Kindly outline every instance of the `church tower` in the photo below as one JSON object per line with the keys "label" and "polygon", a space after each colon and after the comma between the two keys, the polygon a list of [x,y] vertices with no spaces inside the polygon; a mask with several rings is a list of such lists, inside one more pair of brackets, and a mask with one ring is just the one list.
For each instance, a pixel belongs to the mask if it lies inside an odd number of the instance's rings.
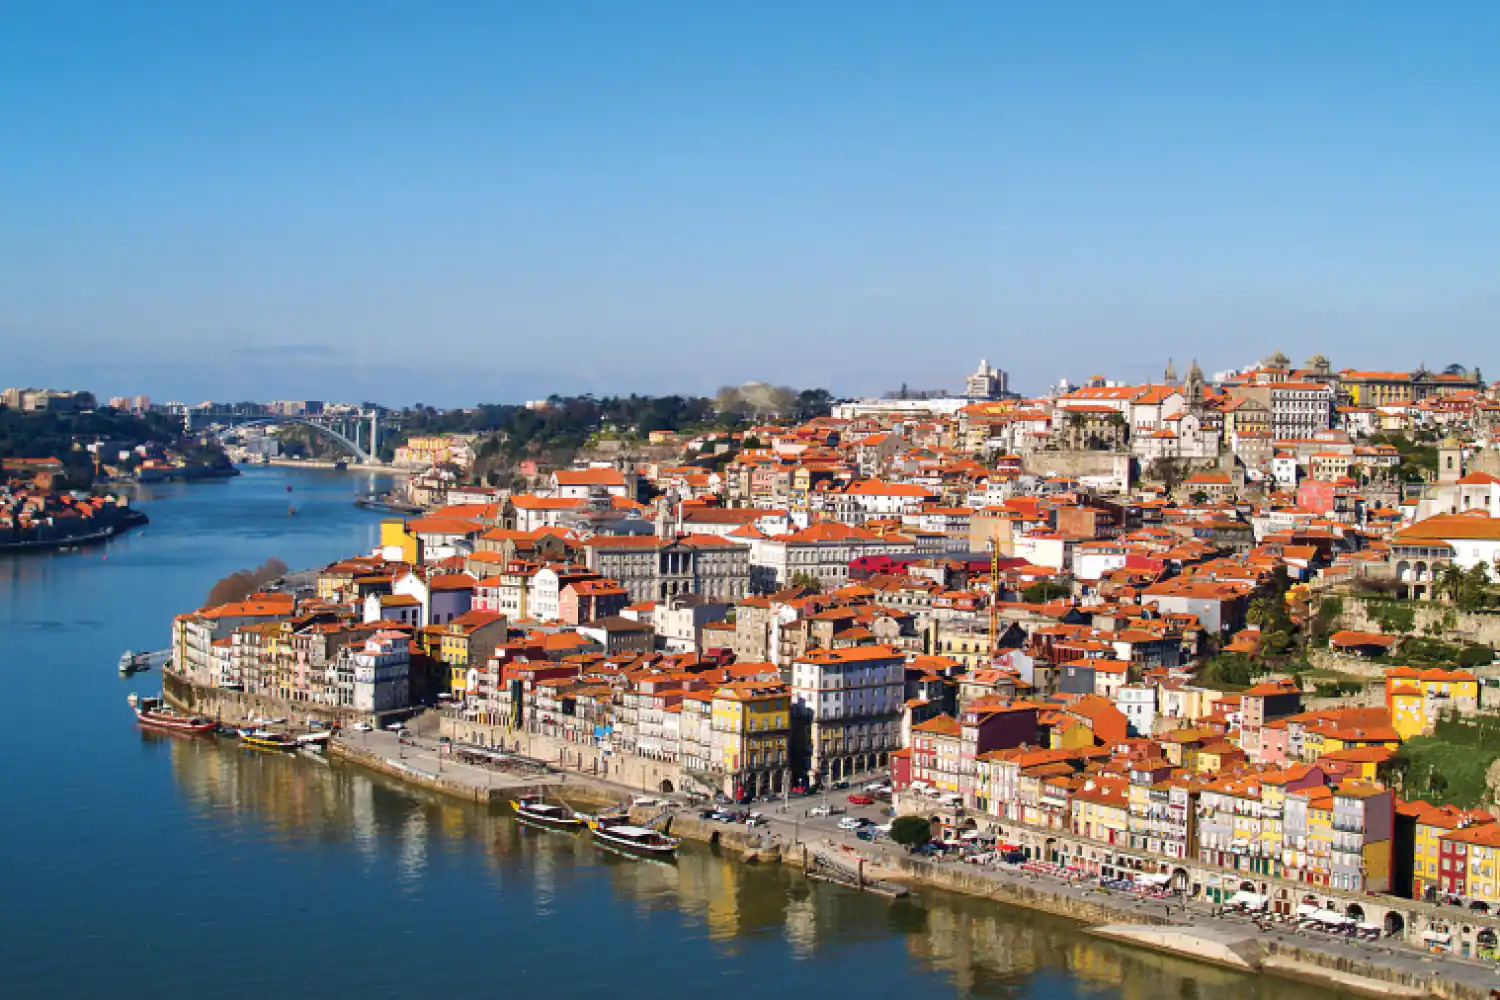
{"label": "church tower", "polygon": [[1184,393],[1189,411],[1196,411],[1202,407],[1204,399],[1204,375],[1195,358],[1190,368],[1184,388]]}
{"label": "church tower", "polygon": [[1457,483],[1464,475],[1464,461],[1462,445],[1456,438],[1450,435],[1442,440],[1438,446],[1438,483],[1443,484]]}
{"label": "church tower", "polygon": [[1175,366],[1174,360],[1169,358],[1163,377],[1164,385],[1173,386],[1177,385],[1179,381]]}

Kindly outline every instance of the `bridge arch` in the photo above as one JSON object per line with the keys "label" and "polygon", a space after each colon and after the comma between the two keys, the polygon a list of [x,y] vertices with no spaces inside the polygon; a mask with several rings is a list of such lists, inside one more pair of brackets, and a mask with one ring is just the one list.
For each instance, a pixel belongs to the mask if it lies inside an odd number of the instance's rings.
{"label": "bridge arch", "polygon": [[308,427],[343,446],[362,464],[372,463],[375,459],[354,440],[320,422],[297,416],[273,416],[269,417],[256,417],[234,421],[215,433],[219,438],[234,430],[246,427],[287,423],[293,423]]}

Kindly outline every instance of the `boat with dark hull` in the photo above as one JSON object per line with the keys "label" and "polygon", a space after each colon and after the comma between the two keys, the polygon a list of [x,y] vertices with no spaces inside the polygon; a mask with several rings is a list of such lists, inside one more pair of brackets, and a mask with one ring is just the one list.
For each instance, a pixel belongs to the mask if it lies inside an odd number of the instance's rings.
{"label": "boat with dark hull", "polygon": [[596,844],[607,849],[633,856],[665,860],[674,858],[679,844],[678,840],[656,830],[632,825],[625,816],[597,816],[588,818],[588,825]]}
{"label": "boat with dark hull", "polygon": [[570,809],[565,806],[546,802],[541,795],[525,795],[510,802],[511,806],[518,818],[528,823],[563,832],[576,832],[584,828],[584,820]]}
{"label": "boat with dark hull", "polygon": [[213,733],[218,724],[212,720],[196,716],[185,715],[166,705],[161,697],[141,698],[132,692],[127,700],[141,725],[155,729],[192,735]]}
{"label": "boat with dark hull", "polygon": [[258,749],[276,751],[293,751],[297,749],[299,743],[294,739],[283,734],[263,729],[238,729],[238,735],[242,744]]}

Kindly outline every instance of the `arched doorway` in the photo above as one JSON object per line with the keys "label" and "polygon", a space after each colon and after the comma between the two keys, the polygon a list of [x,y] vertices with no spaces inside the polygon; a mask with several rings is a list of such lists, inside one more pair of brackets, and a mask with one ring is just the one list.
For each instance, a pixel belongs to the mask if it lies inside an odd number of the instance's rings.
{"label": "arched doorway", "polygon": [[659,791],[663,794],[671,794],[675,791],[673,783],[669,779],[664,779],[660,782]]}
{"label": "arched doorway", "polygon": [[1239,891],[1246,892],[1256,892],[1255,883],[1248,881],[1242,881],[1239,885]]}
{"label": "arched doorway", "polygon": [[1492,958],[1497,948],[1497,935],[1494,929],[1484,927],[1479,930],[1476,936],[1476,955],[1480,958]]}
{"label": "arched doorway", "polygon": [[1292,912],[1292,907],[1288,890],[1284,888],[1278,888],[1275,892],[1272,907],[1273,911],[1279,914],[1288,915]]}
{"label": "arched doorway", "polygon": [[1045,840],[1043,856],[1043,860],[1053,863],[1057,863],[1057,854],[1056,850],[1057,838],[1053,837],[1049,837]]}
{"label": "arched doorway", "polygon": [[1173,889],[1180,893],[1185,893],[1188,889],[1190,878],[1189,874],[1186,869],[1178,867],[1172,870],[1172,877],[1171,884]]}
{"label": "arched doorway", "polygon": [[1405,921],[1401,913],[1394,910],[1388,911],[1383,922],[1383,928],[1386,936],[1391,937],[1401,935],[1405,929]]}
{"label": "arched doorway", "polygon": [[1349,903],[1345,910],[1345,915],[1356,922],[1363,923],[1365,919],[1365,914],[1361,905],[1357,903]]}

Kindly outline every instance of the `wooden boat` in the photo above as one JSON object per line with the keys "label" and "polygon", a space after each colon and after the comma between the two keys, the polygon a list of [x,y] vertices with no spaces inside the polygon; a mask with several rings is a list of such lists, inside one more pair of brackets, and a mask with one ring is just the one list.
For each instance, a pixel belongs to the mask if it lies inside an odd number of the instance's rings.
{"label": "wooden boat", "polygon": [[332,732],[325,730],[298,735],[295,739],[296,744],[299,748],[321,754],[325,751],[332,737]]}
{"label": "wooden boat", "polygon": [[259,749],[270,750],[295,750],[298,746],[297,741],[283,734],[259,728],[255,729],[238,729],[238,736],[243,744]]}
{"label": "wooden boat", "polygon": [[141,698],[132,692],[127,699],[140,724],[157,729],[189,734],[204,734],[213,732],[218,725],[214,721],[196,716],[186,716],[165,705],[163,699],[156,697]]}
{"label": "wooden boat", "polygon": [[596,843],[607,848],[631,855],[661,859],[674,857],[680,841],[658,831],[631,825],[626,817],[612,816],[598,816],[588,818],[588,826]]}
{"label": "wooden boat", "polygon": [[518,799],[510,801],[511,807],[519,819],[552,829],[572,832],[581,829],[584,824],[583,819],[564,806],[546,802],[541,795],[525,795]]}

